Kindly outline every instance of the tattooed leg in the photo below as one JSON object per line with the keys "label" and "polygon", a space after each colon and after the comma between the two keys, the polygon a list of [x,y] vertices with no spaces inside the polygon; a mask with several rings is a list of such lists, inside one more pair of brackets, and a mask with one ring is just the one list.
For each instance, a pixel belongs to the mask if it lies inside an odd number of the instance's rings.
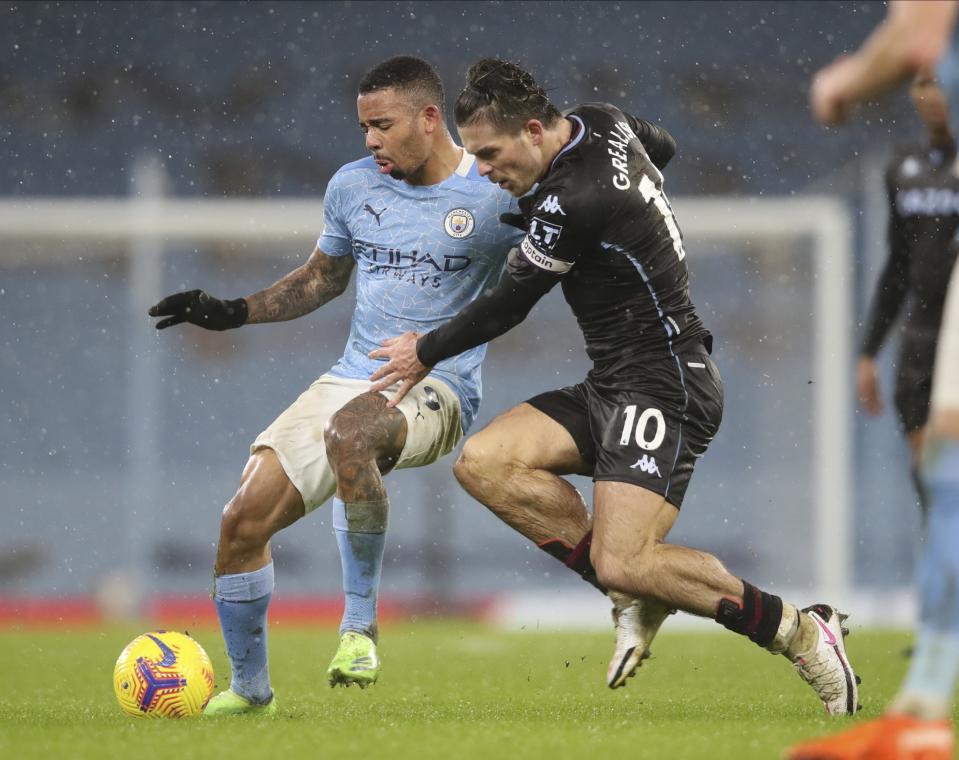
{"label": "tattooed leg", "polygon": [[[332,417],[325,431],[328,456],[337,478],[337,490],[333,505],[333,523],[342,562],[345,605],[340,631],[343,637],[352,631],[377,641],[376,604],[388,517],[388,501],[382,475],[395,466],[406,440],[408,422],[399,410],[387,407],[387,398],[377,393],[365,393],[349,402]],[[341,669],[337,669],[337,683],[345,677]],[[377,659],[365,648],[366,658]],[[341,648],[352,644],[345,638]]]}
{"label": "tattooed leg", "polygon": [[386,500],[386,493],[382,476],[394,467],[406,442],[407,424],[404,415],[396,408],[387,408],[387,399],[379,393],[364,393],[347,403],[330,419],[325,432],[327,452],[337,478],[337,496],[346,503]]}

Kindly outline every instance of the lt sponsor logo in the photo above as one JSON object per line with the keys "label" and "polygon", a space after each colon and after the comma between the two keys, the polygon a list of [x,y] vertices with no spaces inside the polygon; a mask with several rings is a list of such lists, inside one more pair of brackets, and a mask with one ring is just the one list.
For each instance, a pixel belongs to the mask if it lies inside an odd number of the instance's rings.
{"label": "lt sponsor logo", "polygon": [[556,195],[549,195],[538,207],[538,209],[552,214],[558,213],[564,216],[566,215],[561,206]]}
{"label": "lt sponsor logo", "polygon": [[631,469],[638,469],[647,474],[655,475],[661,479],[662,476],[654,457],[644,454],[636,463],[630,466]]}
{"label": "lt sponsor logo", "polygon": [[548,222],[538,217],[532,218],[528,232],[529,237],[535,241],[538,247],[547,251],[552,251],[559,239],[562,232],[563,226]]}
{"label": "lt sponsor logo", "polygon": [[444,229],[448,235],[456,239],[461,239],[470,235],[475,226],[475,221],[473,215],[469,210],[462,208],[457,208],[448,212],[444,221]]}

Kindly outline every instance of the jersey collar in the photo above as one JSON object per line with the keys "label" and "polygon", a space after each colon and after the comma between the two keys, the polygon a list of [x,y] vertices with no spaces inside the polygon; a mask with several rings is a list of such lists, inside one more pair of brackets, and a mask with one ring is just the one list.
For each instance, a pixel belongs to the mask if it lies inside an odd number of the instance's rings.
{"label": "jersey collar", "polygon": [[464,177],[468,175],[475,161],[474,156],[464,149],[462,149],[463,153],[461,160],[454,172],[457,175]]}
{"label": "jersey collar", "polygon": [[547,174],[552,170],[558,160],[565,154],[577,146],[584,138],[586,134],[586,128],[584,123],[577,115],[569,114],[566,118],[573,122],[574,131],[569,140],[554,158],[551,163]]}

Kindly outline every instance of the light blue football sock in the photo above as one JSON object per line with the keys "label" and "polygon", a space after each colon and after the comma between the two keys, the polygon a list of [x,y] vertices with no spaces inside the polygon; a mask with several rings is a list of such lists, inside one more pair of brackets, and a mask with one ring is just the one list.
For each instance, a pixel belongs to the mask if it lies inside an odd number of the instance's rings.
{"label": "light blue football sock", "polygon": [[341,560],[345,606],[339,633],[354,631],[362,633],[377,641],[378,637],[376,609],[388,520],[388,500],[345,504],[338,496],[333,499],[333,525]]}
{"label": "light blue football sock", "polygon": [[923,463],[923,475],[929,498],[928,523],[918,569],[918,579],[921,603],[919,636],[903,691],[946,702],[952,699],[959,673],[959,440],[929,441]]}
{"label": "light blue football sock", "polygon": [[231,689],[241,696],[257,703],[267,703],[272,697],[268,668],[267,645],[267,610],[274,586],[274,568],[272,561],[264,567],[253,572],[216,576],[213,596],[232,669]]}

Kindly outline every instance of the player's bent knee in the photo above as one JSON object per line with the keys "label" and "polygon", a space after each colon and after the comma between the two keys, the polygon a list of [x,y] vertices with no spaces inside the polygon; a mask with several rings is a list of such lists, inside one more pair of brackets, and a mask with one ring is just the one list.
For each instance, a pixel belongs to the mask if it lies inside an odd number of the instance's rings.
{"label": "player's bent knee", "polygon": [[222,514],[220,536],[221,544],[226,550],[238,553],[242,553],[258,549],[265,545],[270,539],[273,533],[269,521],[251,514],[242,500],[235,498],[225,506]]}
{"label": "player's bent knee", "polygon": [[604,588],[658,599],[655,558],[647,552],[631,553],[628,561],[603,549],[594,543],[590,552],[590,560],[595,570],[597,580]]}
{"label": "player's bent knee", "polygon": [[386,399],[379,394],[362,394],[334,414],[328,421],[324,428],[324,441],[329,461],[335,466],[339,463],[356,458],[367,458],[374,455],[377,444],[370,421],[374,418],[380,416],[385,408]]}
{"label": "player's bent knee", "polygon": [[494,478],[499,479],[504,476],[509,469],[523,465],[507,447],[495,439],[480,433],[467,439],[454,467],[457,478],[461,477],[473,480]]}
{"label": "player's bent knee", "polygon": [[468,449],[471,439],[469,439],[453,465],[453,473],[458,482],[468,491],[479,483],[482,470],[481,462],[470,454],[472,453]]}
{"label": "player's bent knee", "polygon": [[465,490],[480,501],[486,503],[488,497],[492,496],[499,486],[510,481],[508,464],[490,454],[490,450],[480,444],[470,443],[474,440],[469,438],[453,467],[454,476]]}
{"label": "player's bent knee", "polygon": [[590,554],[590,559],[595,570],[597,580],[604,588],[617,591],[636,591],[635,584],[631,583],[626,571],[624,564],[620,559],[611,555],[607,552],[593,550]]}

